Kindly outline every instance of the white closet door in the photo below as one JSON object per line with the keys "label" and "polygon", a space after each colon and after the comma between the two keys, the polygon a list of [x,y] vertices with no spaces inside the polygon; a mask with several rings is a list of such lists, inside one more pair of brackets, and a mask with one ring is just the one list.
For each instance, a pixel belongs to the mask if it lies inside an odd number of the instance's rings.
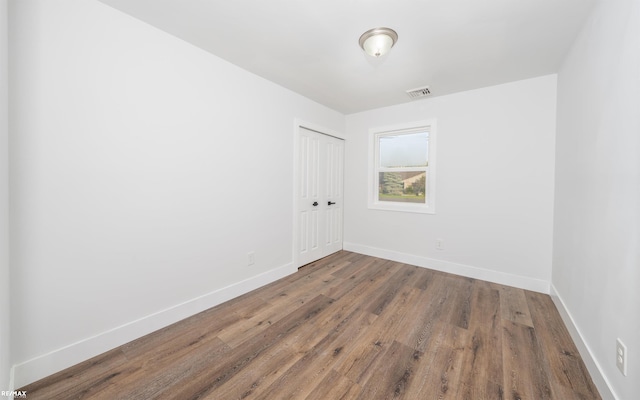
{"label": "white closet door", "polygon": [[301,127],[299,132],[298,201],[298,262],[299,266],[312,262],[342,249],[343,186],[344,141],[330,136],[306,129]]}

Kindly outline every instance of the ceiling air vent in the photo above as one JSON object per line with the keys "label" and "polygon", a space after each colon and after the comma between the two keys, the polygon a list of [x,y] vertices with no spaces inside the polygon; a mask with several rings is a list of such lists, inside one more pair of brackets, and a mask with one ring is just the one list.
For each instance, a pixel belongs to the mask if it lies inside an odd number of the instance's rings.
{"label": "ceiling air vent", "polygon": [[427,96],[431,94],[431,92],[428,86],[424,87],[415,89],[407,90],[406,92],[410,98],[415,99]]}

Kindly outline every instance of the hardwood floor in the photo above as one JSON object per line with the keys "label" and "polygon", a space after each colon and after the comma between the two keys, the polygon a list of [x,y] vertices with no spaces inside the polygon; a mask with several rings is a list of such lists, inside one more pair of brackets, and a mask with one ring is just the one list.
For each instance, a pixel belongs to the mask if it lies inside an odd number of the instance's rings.
{"label": "hardwood floor", "polygon": [[556,309],[549,296],[343,251],[304,267],[295,274],[139,339],[25,387],[29,399],[278,399],[467,399],[471,400],[494,399],[601,399]]}

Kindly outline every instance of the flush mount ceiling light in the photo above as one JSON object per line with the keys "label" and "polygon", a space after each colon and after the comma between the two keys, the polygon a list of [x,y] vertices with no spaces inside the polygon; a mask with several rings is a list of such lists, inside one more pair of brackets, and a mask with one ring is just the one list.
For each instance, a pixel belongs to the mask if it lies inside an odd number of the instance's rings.
{"label": "flush mount ceiling light", "polygon": [[387,53],[394,45],[398,39],[397,33],[393,29],[381,27],[372,29],[362,34],[359,40],[360,47],[368,54],[374,57],[379,57]]}

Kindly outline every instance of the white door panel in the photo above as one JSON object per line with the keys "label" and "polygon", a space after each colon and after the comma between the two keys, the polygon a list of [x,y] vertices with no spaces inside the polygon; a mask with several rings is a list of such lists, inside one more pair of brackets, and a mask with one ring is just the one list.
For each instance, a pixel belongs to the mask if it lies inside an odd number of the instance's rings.
{"label": "white door panel", "polygon": [[298,217],[299,240],[298,247],[298,265],[304,265],[326,256],[342,249],[343,173],[344,141],[330,136],[306,129],[301,127],[299,131],[299,158],[298,174],[299,178]]}

